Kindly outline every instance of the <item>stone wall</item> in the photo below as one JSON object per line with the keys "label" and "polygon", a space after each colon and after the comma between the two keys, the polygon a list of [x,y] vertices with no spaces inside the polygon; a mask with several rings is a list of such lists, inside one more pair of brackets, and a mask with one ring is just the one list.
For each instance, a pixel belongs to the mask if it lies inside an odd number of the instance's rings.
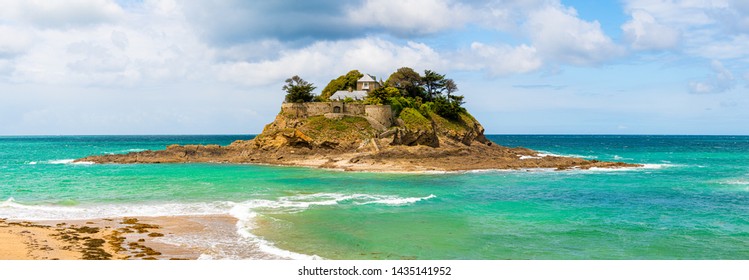
{"label": "stone wall", "polygon": [[367,105],[361,104],[348,103],[344,104],[344,109],[343,113],[352,115],[363,116],[365,115],[365,106]]}
{"label": "stone wall", "polygon": [[332,102],[311,102],[307,103],[283,103],[280,111],[284,114],[292,116],[299,118],[306,118],[312,116],[322,115],[333,112],[333,107],[334,107]]}
{"label": "stone wall", "polygon": [[332,103],[324,102],[309,102],[311,103],[306,103],[302,104],[306,107],[306,113],[307,117],[312,116],[322,115],[333,111],[333,108]]}
{"label": "stone wall", "polygon": [[390,105],[365,105],[365,115],[376,120],[380,123],[387,127],[392,126],[393,122],[393,113]]}
{"label": "stone wall", "polygon": [[388,105],[368,105],[352,103],[334,102],[309,102],[307,103],[283,103],[281,107],[281,113],[290,116],[298,118],[304,118],[334,113],[334,107],[340,107],[340,114],[351,115],[366,117],[379,123],[386,127],[392,126],[394,120],[391,107]]}

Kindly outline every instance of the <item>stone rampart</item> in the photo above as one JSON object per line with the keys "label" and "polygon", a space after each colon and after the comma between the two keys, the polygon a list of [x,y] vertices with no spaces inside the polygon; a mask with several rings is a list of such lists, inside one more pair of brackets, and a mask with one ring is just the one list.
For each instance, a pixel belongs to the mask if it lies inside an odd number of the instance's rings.
{"label": "stone rampart", "polygon": [[380,123],[386,127],[392,126],[394,119],[393,113],[390,105],[365,105],[365,114],[366,116],[376,120]]}
{"label": "stone rampart", "polygon": [[291,117],[302,118],[306,118],[314,116],[325,115],[331,113],[338,113],[348,115],[365,117],[369,120],[373,120],[387,128],[393,125],[393,114],[390,105],[368,105],[352,103],[336,102],[310,102],[306,103],[283,103],[281,107],[281,113]]}

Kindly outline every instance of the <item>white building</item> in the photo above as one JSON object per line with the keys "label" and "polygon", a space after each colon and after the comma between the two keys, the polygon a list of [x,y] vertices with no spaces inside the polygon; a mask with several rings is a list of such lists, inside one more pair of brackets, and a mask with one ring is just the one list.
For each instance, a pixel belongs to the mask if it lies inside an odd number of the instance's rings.
{"label": "white building", "polygon": [[348,97],[354,100],[364,100],[366,97],[369,91],[376,89],[382,86],[379,82],[376,81],[374,77],[373,77],[368,74],[364,74],[364,76],[358,80],[356,86],[356,90],[348,91],[344,90],[336,91],[332,96],[331,94],[330,100],[343,100]]}

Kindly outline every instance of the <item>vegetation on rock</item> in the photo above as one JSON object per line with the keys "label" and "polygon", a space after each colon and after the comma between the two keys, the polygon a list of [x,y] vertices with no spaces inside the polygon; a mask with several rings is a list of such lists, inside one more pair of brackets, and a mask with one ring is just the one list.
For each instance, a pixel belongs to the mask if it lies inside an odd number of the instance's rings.
{"label": "vegetation on rock", "polygon": [[282,89],[287,92],[285,99],[286,102],[309,102],[313,100],[314,96],[311,92],[317,87],[296,75],[284,81],[287,84],[283,86]]}
{"label": "vegetation on rock", "polygon": [[337,91],[342,90],[351,90],[356,89],[356,85],[358,80],[364,76],[364,75],[357,70],[352,70],[344,75],[342,75],[335,79],[331,80],[328,84],[323,90],[320,95],[320,101],[329,101],[331,96]]}
{"label": "vegetation on rock", "polygon": [[421,87],[422,79],[420,75],[412,69],[408,67],[403,67],[396,70],[396,72],[392,73],[386,81],[385,83],[387,87],[388,86],[395,87],[401,91],[401,95],[405,97],[416,98],[424,98],[423,90]]}
{"label": "vegetation on rock", "polygon": [[403,122],[406,129],[413,130],[427,130],[432,128],[432,122],[417,110],[412,108],[406,108],[401,112],[400,117]]}
{"label": "vegetation on rock", "polygon": [[453,120],[459,120],[461,113],[467,112],[462,106],[464,103],[464,96],[452,94],[458,90],[457,84],[451,79],[446,78],[444,74],[440,74],[431,70],[425,70],[423,77],[412,69],[407,67],[403,67],[392,73],[385,83],[385,86],[374,90],[369,93],[365,103],[370,104],[378,104],[391,105],[397,117],[404,108],[411,108],[419,110],[423,115],[428,117],[432,112],[442,117]]}
{"label": "vegetation on rock", "polygon": [[308,122],[298,129],[303,131],[308,135],[314,138],[333,138],[339,135],[339,138],[348,138],[340,133],[348,133],[353,134],[354,138],[368,138],[373,136],[374,132],[370,124],[362,117],[344,116],[338,119],[330,119],[323,116],[316,116],[308,118]]}

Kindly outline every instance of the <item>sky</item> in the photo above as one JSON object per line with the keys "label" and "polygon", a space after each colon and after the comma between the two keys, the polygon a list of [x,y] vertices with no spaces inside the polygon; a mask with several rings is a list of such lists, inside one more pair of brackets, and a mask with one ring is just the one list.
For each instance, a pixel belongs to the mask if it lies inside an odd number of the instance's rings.
{"label": "sky", "polygon": [[285,93],[281,89],[286,78],[297,75],[315,84],[319,93],[329,81],[353,69],[385,79],[398,68],[408,66],[420,72],[430,68],[455,80],[469,110],[491,134],[714,134],[749,135],[749,1],[741,0],[496,0],[492,1],[414,0],[297,1],[197,0],[0,0],[0,135],[209,134],[256,134],[278,114]]}

